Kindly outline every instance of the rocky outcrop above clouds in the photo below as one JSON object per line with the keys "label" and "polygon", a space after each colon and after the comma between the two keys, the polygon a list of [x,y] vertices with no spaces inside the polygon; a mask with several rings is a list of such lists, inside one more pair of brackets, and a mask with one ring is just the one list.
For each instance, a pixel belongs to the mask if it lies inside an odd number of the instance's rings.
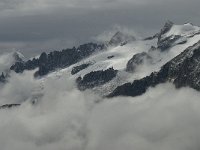
{"label": "rocky outcrop above clouds", "polygon": [[21,73],[25,70],[32,70],[38,68],[40,69],[35,73],[35,77],[47,75],[49,72],[54,71],[57,69],[67,67],[87,57],[96,52],[98,52],[104,49],[104,45],[100,44],[90,43],[81,45],[77,48],[73,48],[60,51],[54,51],[48,54],[45,53],[45,52],[41,54],[39,58],[34,58],[25,62],[17,62],[13,65],[12,65],[10,69],[15,71],[17,73]]}

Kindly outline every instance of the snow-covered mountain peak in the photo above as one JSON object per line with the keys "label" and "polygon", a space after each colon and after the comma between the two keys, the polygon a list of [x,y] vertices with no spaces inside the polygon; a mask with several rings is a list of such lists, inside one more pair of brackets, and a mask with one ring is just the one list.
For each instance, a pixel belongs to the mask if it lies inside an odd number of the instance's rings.
{"label": "snow-covered mountain peak", "polygon": [[124,33],[120,31],[119,31],[115,33],[110,40],[108,44],[112,46],[123,45],[131,41],[135,41],[135,37],[126,33]]}
{"label": "snow-covered mountain peak", "polygon": [[168,20],[165,24],[163,28],[161,30],[160,35],[162,35],[166,33],[171,29],[174,24],[174,23]]}
{"label": "snow-covered mountain peak", "polygon": [[160,36],[163,38],[164,38],[172,36],[176,36],[189,37],[194,36],[196,34],[200,33],[200,27],[194,25],[190,23],[185,23],[187,24],[179,25],[171,24],[170,30],[168,27],[169,30],[165,33]]}
{"label": "snow-covered mountain peak", "polygon": [[158,40],[158,44],[157,42],[158,47],[161,51],[165,51],[170,49],[170,47],[172,47],[176,45],[181,45],[186,43],[192,39],[198,37],[198,36],[200,33],[200,27],[194,25],[190,23],[186,23],[182,25],[177,25],[171,22],[167,22],[161,30],[161,32],[157,34],[156,33]]}

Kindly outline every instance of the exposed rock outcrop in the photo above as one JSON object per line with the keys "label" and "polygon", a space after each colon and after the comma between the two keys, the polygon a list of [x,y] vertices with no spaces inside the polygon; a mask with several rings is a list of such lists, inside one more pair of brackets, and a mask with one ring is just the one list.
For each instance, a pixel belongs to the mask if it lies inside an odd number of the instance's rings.
{"label": "exposed rock outcrop", "polygon": [[114,68],[110,68],[106,70],[94,71],[93,71],[85,75],[83,78],[81,77],[78,78],[77,81],[78,88],[81,90],[91,89],[97,86],[103,85],[104,84],[111,80],[115,77],[116,77],[118,71],[113,69]]}
{"label": "exposed rock outcrop", "polygon": [[111,39],[108,44],[108,45],[112,46],[116,46],[121,45],[122,46],[131,41],[134,41],[135,39],[136,38],[132,36],[121,32],[120,31],[116,33]]}
{"label": "exposed rock outcrop", "polygon": [[139,53],[133,56],[128,62],[126,67],[126,71],[129,72],[134,72],[136,68],[140,65],[144,63],[144,61],[148,61],[150,64],[150,62],[152,58],[151,56],[144,52],[140,53]]}
{"label": "exposed rock outcrop", "polygon": [[48,54],[45,53],[45,52],[41,54],[39,58],[34,58],[25,62],[17,62],[13,65],[12,65],[10,69],[15,71],[17,73],[21,73],[25,70],[32,70],[38,68],[40,69],[35,73],[35,77],[47,75],[48,73],[57,69],[67,67],[89,56],[95,52],[97,52],[104,49],[105,48],[103,44],[88,43],[88,44],[81,45],[77,48],[68,49],[60,51],[55,51]]}
{"label": "exposed rock outcrop", "polygon": [[78,66],[73,67],[71,73],[72,75],[76,74],[82,70],[83,70],[90,66],[91,65],[93,64],[91,63],[84,63],[86,64],[82,64]]}
{"label": "exposed rock outcrop", "polygon": [[0,109],[7,109],[14,108],[20,106],[20,104],[6,104],[1,106],[0,105]]}

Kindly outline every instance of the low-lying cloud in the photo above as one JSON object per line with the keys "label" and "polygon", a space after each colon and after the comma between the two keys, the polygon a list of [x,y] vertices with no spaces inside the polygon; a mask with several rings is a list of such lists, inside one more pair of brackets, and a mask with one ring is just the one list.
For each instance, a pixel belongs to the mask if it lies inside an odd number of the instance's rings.
{"label": "low-lying cloud", "polygon": [[[168,83],[160,85],[154,88],[150,88],[147,93],[139,97],[121,97],[110,99],[104,99],[97,103],[94,102],[101,99],[89,91],[85,92],[81,92],[77,90],[73,80],[66,74],[59,78],[49,76],[48,78],[36,81],[30,77],[34,73],[30,72],[26,72],[21,75],[12,74],[11,81],[2,89],[0,95],[5,99],[1,102],[19,102],[19,98],[15,96],[19,94],[24,101],[20,107],[9,109],[4,109],[0,110],[0,118],[1,122],[0,127],[0,144],[2,150],[9,150],[13,149],[18,150],[24,149],[35,150],[52,150],[56,149],[61,150],[127,150],[133,149],[138,150],[151,150],[160,149],[167,150],[174,149],[178,150],[199,149],[200,129],[200,109],[199,111],[200,103],[199,99],[200,93],[189,88],[184,88],[177,90],[172,84]],[[34,95],[28,90],[39,89],[44,94],[39,97],[37,102],[33,105],[30,97]],[[10,88],[9,97],[3,95],[7,95]]]}
{"label": "low-lying cloud", "polygon": [[170,150],[174,149],[179,150],[196,149],[200,146],[198,142],[200,133],[198,132],[200,123],[199,116],[200,112],[198,108],[200,104],[198,100],[199,93],[193,90],[185,88],[186,89],[177,90],[170,84],[165,84],[159,86],[154,89],[150,89],[145,95],[135,98],[125,98],[123,97],[114,99],[111,101],[103,103],[95,108],[89,124],[92,131],[90,142],[91,149],[99,150],[103,149],[110,150],[118,150],[122,149],[127,150],[131,149],[142,150],[150,150],[157,149]]}

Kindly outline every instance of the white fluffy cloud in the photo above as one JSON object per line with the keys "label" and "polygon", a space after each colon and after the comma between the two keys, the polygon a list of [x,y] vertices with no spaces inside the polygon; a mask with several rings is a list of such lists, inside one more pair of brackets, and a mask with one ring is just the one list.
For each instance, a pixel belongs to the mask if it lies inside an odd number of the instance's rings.
{"label": "white fluffy cloud", "polygon": [[[0,94],[2,98],[4,92],[11,88],[9,97],[5,97],[9,103],[10,99],[18,101],[16,98],[17,93],[27,100],[21,106],[17,108],[0,110],[0,118],[1,122],[0,127],[0,144],[2,150],[8,150],[12,149],[19,150],[23,149],[36,150],[52,150],[56,149],[61,150],[119,150],[123,149],[128,150],[132,149],[139,150],[153,150],[157,149],[170,150],[174,149],[178,150],[197,149],[200,147],[199,143],[200,133],[199,134],[200,126],[200,103],[199,99],[200,93],[194,90],[187,88],[176,90],[172,84],[167,83],[154,88],[149,89],[147,93],[139,97],[132,98],[130,97],[121,97],[110,99],[105,99],[99,103],[95,103],[95,101],[101,99],[88,91],[85,93],[80,92],[75,87],[74,82],[65,75],[60,78],[55,78],[49,77],[42,82],[30,81],[31,72],[27,72],[20,76],[14,74],[10,82]],[[37,88],[42,85],[43,98],[42,96],[35,105],[31,105],[29,96],[22,96],[25,94],[33,95],[26,90]]]}
{"label": "white fluffy cloud", "polygon": [[133,149],[138,150],[153,150],[157,149],[170,150],[174,149],[178,150],[197,149],[200,147],[198,140],[200,137],[199,128],[200,120],[200,113],[199,109],[200,103],[198,99],[199,93],[190,89],[185,89],[177,90],[170,84],[165,84],[149,90],[145,95],[135,98],[124,98],[124,97],[113,99],[113,101],[103,103],[95,108],[89,124],[92,131],[89,142],[89,148],[97,150],[118,150],[122,149],[127,150]]}

